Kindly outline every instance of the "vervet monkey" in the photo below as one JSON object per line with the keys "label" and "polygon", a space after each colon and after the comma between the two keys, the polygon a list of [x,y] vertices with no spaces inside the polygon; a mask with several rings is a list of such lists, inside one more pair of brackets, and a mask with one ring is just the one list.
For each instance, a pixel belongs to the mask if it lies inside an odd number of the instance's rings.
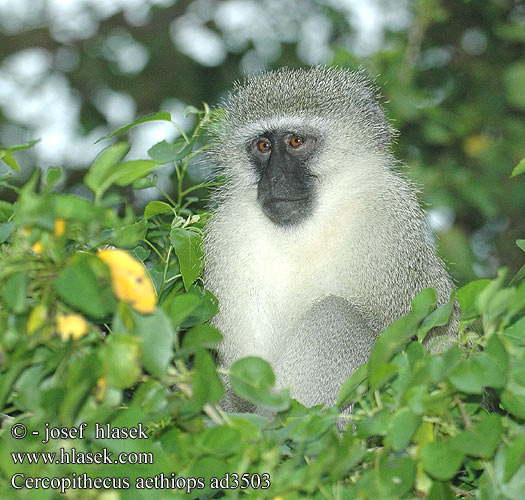
{"label": "vervet monkey", "polygon": [[[376,89],[361,72],[323,67],[308,69],[284,69],[262,73],[237,86],[224,102],[225,115],[218,127],[216,143],[212,155],[226,177],[226,183],[214,196],[217,206],[207,226],[205,238],[205,284],[219,299],[220,312],[213,322],[225,336],[218,350],[220,365],[227,368],[238,358],[256,355],[268,361],[274,369],[278,387],[291,387],[291,396],[305,405],[334,404],[343,381],[366,360],[377,337],[393,321],[410,311],[411,300],[422,288],[435,287],[440,305],[448,301],[453,285],[429,237],[425,219],[409,181],[395,169],[396,163],[389,148],[392,131],[377,100]],[[251,408],[230,392],[224,400],[225,410],[238,411]],[[457,307],[449,324],[432,335],[453,335],[457,325]]]}

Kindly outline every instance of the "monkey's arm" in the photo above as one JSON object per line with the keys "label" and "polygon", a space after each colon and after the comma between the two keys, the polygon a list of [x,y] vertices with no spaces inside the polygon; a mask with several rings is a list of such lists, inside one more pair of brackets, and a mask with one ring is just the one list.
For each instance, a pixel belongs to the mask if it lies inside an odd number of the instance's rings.
{"label": "monkey's arm", "polygon": [[331,295],[316,302],[312,306],[286,334],[283,344],[285,346],[280,357],[274,364],[278,387],[291,387],[291,396],[308,407],[319,404],[335,405],[340,388],[345,379],[362,364],[366,362],[377,335],[366,325],[353,305],[345,299]]}

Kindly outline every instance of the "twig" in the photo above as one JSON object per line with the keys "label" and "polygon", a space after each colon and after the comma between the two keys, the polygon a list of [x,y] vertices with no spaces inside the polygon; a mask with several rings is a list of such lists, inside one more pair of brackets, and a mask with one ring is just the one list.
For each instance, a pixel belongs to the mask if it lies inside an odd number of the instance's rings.
{"label": "twig", "polygon": [[454,396],[454,401],[457,405],[460,411],[462,417],[465,424],[466,429],[471,429],[472,425],[470,419],[467,414],[463,403],[457,396]]}
{"label": "twig", "polygon": [[456,495],[462,497],[470,498],[474,498],[474,495],[470,492],[461,488],[457,487],[453,485],[450,485],[451,488]]}

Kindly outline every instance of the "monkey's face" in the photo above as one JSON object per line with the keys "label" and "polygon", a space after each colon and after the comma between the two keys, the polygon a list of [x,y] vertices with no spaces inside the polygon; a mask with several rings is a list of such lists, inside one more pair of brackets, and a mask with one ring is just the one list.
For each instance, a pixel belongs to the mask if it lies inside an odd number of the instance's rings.
{"label": "monkey's face", "polygon": [[265,215],[274,223],[281,226],[289,226],[297,224],[309,217],[313,211],[316,195],[316,177],[312,172],[309,166],[319,147],[319,138],[313,131],[276,129],[257,136],[248,141],[247,151],[258,178],[257,187],[257,199]]}

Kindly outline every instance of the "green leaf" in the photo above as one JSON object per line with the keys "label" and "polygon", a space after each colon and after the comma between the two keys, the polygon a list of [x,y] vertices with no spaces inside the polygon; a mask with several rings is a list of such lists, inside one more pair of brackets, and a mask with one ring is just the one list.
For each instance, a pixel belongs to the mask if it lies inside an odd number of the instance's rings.
{"label": "green leaf", "polygon": [[236,452],[240,446],[240,437],[239,432],[232,428],[224,425],[206,429],[197,436],[196,442],[196,446],[198,450],[205,454],[226,457]]}
{"label": "green leaf", "polygon": [[426,500],[458,500],[455,494],[448,484],[441,482],[435,481],[432,485],[432,487]]}
{"label": "green leaf", "polygon": [[4,150],[0,150],[0,159],[8,166],[12,169],[17,172],[19,172],[19,166],[13,154],[9,152]]}
{"label": "green leaf", "polygon": [[171,322],[162,309],[156,308],[152,314],[144,315],[131,310],[134,326],[132,333],[137,336],[142,340],[142,362],[145,369],[150,373],[162,379],[165,377],[167,368],[173,356],[174,350],[173,346],[175,334]]}
{"label": "green leaf", "polygon": [[[397,457],[378,464],[370,470],[365,471],[361,478],[357,482],[356,487],[361,493],[356,498],[379,499],[377,500],[406,498],[405,496],[413,487],[416,476],[416,464],[410,457]],[[355,498],[353,496],[348,498]]]}
{"label": "green leaf", "polygon": [[[425,403],[431,401],[431,396],[427,393],[429,392],[427,384],[420,384],[410,387],[405,393],[404,398],[408,407],[416,414],[422,415],[425,411],[426,408]],[[434,400],[433,403],[437,403]]]}
{"label": "green leaf", "polygon": [[428,364],[430,378],[433,383],[437,383],[444,379],[460,362],[462,359],[462,350],[454,343],[443,355],[435,355],[430,358]]}
{"label": "green leaf", "polygon": [[515,436],[508,447],[506,447],[504,471],[503,481],[507,482],[519,468],[523,463],[523,458],[525,451],[525,434],[522,433]]}
{"label": "green leaf", "polygon": [[504,330],[505,335],[512,338],[523,341],[525,344],[525,316],[524,316],[510,326]]}
{"label": "green leaf", "polygon": [[450,441],[442,440],[429,443],[422,449],[422,464],[425,471],[434,478],[443,481],[449,480],[456,474],[464,459],[464,455],[451,445]]}
{"label": "green leaf", "polygon": [[147,177],[143,177],[145,178],[136,179],[138,180],[134,181],[133,186],[132,186],[134,190],[138,190],[147,189],[156,186],[156,181],[153,180]]}
{"label": "green leaf", "polygon": [[45,367],[41,364],[37,364],[29,367],[23,372],[16,382],[17,400],[17,406],[27,411],[31,411],[31,408],[40,407],[42,403],[42,389],[40,385],[45,375]]}
{"label": "green leaf", "polygon": [[222,334],[215,328],[210,325],[202,324],[190,329],[184,336],[182,343],[182,348],[186,351],[193,351],[199,348],[213,349],[222,339]]}
{"label": "green leaf", "polygon": [[52,190],[62,179],[64,175],[63,169],[58,167],[50,167],[46,172],[43,179],[45,185],[47,190],[48,191]]}
{"label": "green leaf", "polygon": [[[264,428],[267,424],[267,420],[257,415],[253,414],[246,414],[242,416],[229,415],[229,421],[231,428],[235,429],[241,436],[239,437],[245,441],[252,441],[256,440],[260,438],[260,428]],[[264,422],[262,425],[258,426],[253,423],[249,418],[243,418],[246,416],[251,417],[255,416],[261,418]]]}
{"label": "green leaf", "polygon": [[455,302],[456,292],[454,291],[451,295],[450,301],[442,305],[438,308],[430,313],[423,321],[418,330],[417,336],[419,341],[422,342],[430,330],[435,327],[445,325],[448,323],[451,313],[454,307]]}
{"label": "green leaf", "polygon": [[16,314],[21,314],[25,312],[28,306],[27,289],[29,282],[29,278],[25,272],[19,272],[14,274],[8,278],[6,283],[2,288],[2,294],[4,301],[8,308]]}
{"label": "green leaf", "polygon": [[216,315],[219,311],[217,298],[208,290],[203,292],[196,285],[192,285],[186,293],[172,292],[165,301],[162,306],[171,319],[174,326],[179,326],[184,328],[188,328],[204,322]]}
{"label": "green leaf", "polygon": [[162,305],[162,307],[171,319],[173,325],[176,327],[182,326],[183,322],[192,315],[193,312],[200,306],[201,300],[198,293],[179,293],[172,291]]}
{"label": "green leaf", "polygon": [[519,61],[511,64],[506,67],[503,74],[503,80],[505,88],[505,96],[510,105],[521,110],[525,110],[525,94],[523,91],[523,87],[525,80],[525,62]]}
{"label": "green leaf", "polygon": [[510,372],[505,389],[501,395],[501,403],[503,407],[515,416],[522,419],[525,419],[525,362],[516,358],[512,358],[510,365]]}
{"label": "green leaf", "polygon": [[78,360],[78,362],[69,364],[68,370],[64,377],[66,384],[66,389],[64,397],[59,406],[59,419],[69,426],[73,425],[78,412],[80,408],[86,401],[97,381],[102,376],[102,363],[95,352],[92,352]]}
{"label": "green leaf", "polygon": [[117,230],[114,238],[113,243],[119,247],[129,248],[134,246],[145,238],[147,230],[147,223],[146,219],[142,219],[136,222],[122,227]]}
{"label": "green leaf", "polygon": [[0,151],[16,152],[19,151],[31,148],[36,144],[40,142],[41,140],[42,139],[37,139],[29,142],[25,144],[0,149]]}
{"label": "green leaf", "polygon": [[366,363],[357,368],[347,379],[342,386],[339,392],[337,400],[337,407],[340,408],[344,406],[349,403],[353,402],[353,398],[355,397],[355,392],[359,385],[360,385],[366,380],[368,372],[368,367]]}
{"label": "green leaf", "polygon": [[[371,380],[371,384],[374,383],[373,388],[379,388],[383,386],[389,382],[399,372],[399,368],[396,364],[392,363],[386,363],[377,367]],[[368,375],[370,378],[370,368]]]}
{"label": "green leaf", "polygon": [[387,408],[379,411],[368,417],[358,424],[356,432],[359,437],[369,437],[378,435],[382,436],[386,436],[388,432],[388,427],[391,417],[390,411]]}
{"label": "green leaf", "polygon": [[85,199],[77,197],[73,195],[61,194],[54,195],[56,215],[67,219],[71,219],[86,222],[90,222],[97,217],[99,213],[92,203]]}
{"label": "green leaf", "polygon": [[451,445],[464,454],[476,457],[487,458],[487,459],[492,457],[500,441],[503,428],[500,416],[495,414],[484,414],[479,423],[475,425],[472,429],[463,431],[451,439]]}
{"label": "green leaf", "polygon": [[329,431],[334,428],[336,415],[332,413],[327,413],[322,415],[312,414],[305,418],[299,418],[294,422],[295,426],[291,426],[290,437],[299,442],[309,442],[314,443],[319,441]]}
{"label": "green leaf", "polygon": [[[14,205],[14,220],[19,228],[26,225],[39,227],[50,232],[54,229],[55,219],[55,198],[48,195],[39,196],[32,191],[32,182],[30,182],[23,187],[17,201]],[[38,175],[38,171],[36,176],[32,177],[32,181],[37,181]]]}
{"label": "green leaf", "polygon": [[170,241],[179,260],[179,265],[186,291],[190,286],[200,275],[203,264],[203,255],[201,245],[201,236],[197,233],[188,229],[178,228],[173,228],[170,233]]}
{"label": "green leaf", "polygon": [[504,408],[516,417],[521,419],[525,419],[525,395],[513,392],[512,390],[505,389],[501,395],[501,403]]}
{"label": "green leaf", "polygon": [[424,289],[415,296],[411,303],[412,310],[410,314],[414,315],[417,321],[421,321],[421,319],[425,318],[434,308],[436,304],[437,300],[437,295],[435,289],[431,288]]}
{"label": "green leaf", "polygon": [[[516,242],[517,246],[523,251],[525,252],[525,239],[517,239]],[[524,160],[521,161],[525,161],[525,158]]]}
{"label": "green leaf", "polygon": [[76,254],[73,258],[68,266],[63,269],[55,280],[53,285],[60,298],[67,304],[90,316],[97,318],[102,318],[106,316],[115,309],[116,302],[112,295],[111,290],[108,285],[104,286],[98,281],[98,274],[95,269],[103,263],[100,260],[93,256],[86,254]]}
{"label": "green leaf", "polygon": [[506,312],[505,310],[504,318],[507,322],[513,318],[521,313],[525,308],[525,281],[522,281],[517,287],[513,298],[508,305]]}
{"label": "green leaf", "polygon": [[139,338],[129,335],[117,334],[109,336],[104,347],[100,352],[101,358],[105,365],[106,372],[108,375],[108,384],[122,389],[130,387],[136,383],[142,373],[140,361],[141,342]]}
{"label": "green leaf", "polygon": [[163,410],[167,405],[167,396],[169,392],[166,386],[157,380],[150,378],[137,387],[133,395],[132,405],[141,408],[146,413],[155,413]]}
{"label": "green leaf", "polygon": [[29,142],[29,143],[23,145],[19,145],[7,148],[0,148],[0,159],[5,162],[8,166],[17,172],[19,171],[19,167],[13,154],[12,153],[33,147],[37,143],[41,140],[37,139]]}
{"label": "green leaf", "polygon": [[230,367],[229,374],[230,384],[237,395],[256,405],[276,411],[282,411],[287,409],[290,405],[289,390],[282,390],[278,393],[271,392],[271,388],[275,383],[275,377],[269,364],[265,361],[259,358],[253,357],[247,357],[237,361]]}
{"label": "green leaf", "polygon": [[513,170],[511,176],[511,178],[519,175],[523,173],[525,173],[525,158],[523,158]]}
{"label": "green leaf", "polygon": [[196,107],[189,105],[185,108],[184,115],[185,119],[188,116],[192,114],[199,114],[199,110]]}
{"label": "green leaf", "polygon": [[114,183],[119,186],[126,186],[133,183],[135,181],[148,175],[161,166],[160,164],[151,160],[133,160],[116,165],[112,178]]}
{"label": "green leaf", "polygon": [[468,319],[476,317],[479,315],[476,305],[476,300],[481,292],[491,281],[487,279],[481,279],[469,283],[458,290],[457,294],[457,298],[461,309],[462,319]]}
{"label": "green leaf", "polygon": [[525,266],[524,264],[516,274],[512,281],[513,282],[523,280],[521,279],[525,278]]}
{"label": "green leaf", "polygon": [[218,403],[222,398],[224,394],[224,387],[220,378],[216,371],[215,364],[210,353],[202,349],[198,349],[195,355],[193,370],[193,399],[199,402],[201,406],[207,403]]}
{"label": "green leaf", "polygon": [[469,358],[462,361],[449,375],[449,380],[455,388],[468,394],[481,394],[483,391],[485,376],[483,369],[477,358]]}
{"label": "green leaf", "polygon": [[[30,365],[31,361],[30,359],[15,360],[16,359],[11,361],[7,368],[3,370],[2,375],[0,378],[0,405],[2,408],[5,406],[7,398],[11,395],[13,385],[19,377],[22,372]],[[5,343],[5,336],[4,341]]]}
{"label": "green leaf", "polygon": [[407,446],[419,426],[422,419],[421,415],[417,415],[408,408],[404,407],[397,411],[390,421],[389,424],[388,434],[391,445],[396,450],[400,450]]}
{"label": "green leaf", "polygon": [[181,158],[181,153],[185,148],[187,144],[184,140],[177,141],[173,144],[168,143],[164,141],[159,142],[153,146],[148,150],[148,155],[155,161],[159,163],[164,164],[172,162],[177,161]]}
{"label": "green leaf", "polygon": [[167,213],[175,214],[174,210],[172,206],[164,202],[160,201],[152,201],[146,205],[144,212],[144,219],[148,219],[156,215]]}
{"label": "green leaf", "polygon": [[149,248],[145,248],[139,245],[137,246],[131,250],[132,255],[144,263],[149,256],[151,255],[151,251]]}
{"label": "green leaf", "polygon": [[489,311],[489,307],[495,296],[500,292],[507,273],[507,268],[500,268],[495,279],[491,280],[489,284],[485,287],[481,291],[478,295],[475,302],[477,311],[480,313],[484,314]]}
{"label": "green leaf", "polygon": [[523,493],[525,489],[525,464],[523,464],[516,472],[511,478],[508,483],[501,485],[501,491],[505,498],[511,500],[523,500]]}
{"label": "green leaf", "polygon": [[0,201],[0,222],[8,222],[11,217],[13,213],[13,206],[11,203],[1,200]]}
{"label": "green leaf", "polygon": [[391,373],[387,373],[388,378],[380,367],[389,361],[395,353],[401,349],[411,337],[415,334],[420,322],[426,317],[435,306],[437,298],[435,290],[430,287],[421,291],[412,301],[412,309],[410,313],[394,322],[379,336],[372,350],[368,364],[368,372],[371,388],[375,390],[387,381]]}
{"label": "green leaf", "polygon": [[[199,497],[206,498],[212,498],[220,489],[219,481],[223,478],[226,478],[232,472],[231,467],[228,462],[221,458],[217,458],[213,456],[202,456],[191,463],[191,467],[187,474],[187,478],[202,478],[205,488],[192,491],[193,497],[190,498],[196,498],[194,494],[197,490]],[[231,482],[228,487],[232,487]],[[222,483],[226,484],[225,479]]]}
{"label": "green leaf", "polygon": [[103,193],[112,183],[111,178],[115,165],[120,162],[129,150],[130,146],[127,142],[118,142],[101,152],[97,157],[84,178],[84,183],[89,189],[95,193]]}
{"label": "green leaf", "polygon": [[394,457],[396,458],[391,458],[383,464],[380,471],[380,475],[383,486],[388,492],[391,497],[398,498],[404,497],[412,488],[414,484],[416,476],[416,465],[415,461],[408,457]]}
{"label": "green leaf", "polygon": [[137,120],[106,135],[98,139],[95,143],[96,144],[102,141],[115,136],[123,133],[134,127],[143,123],[154,121],[171,121],[171,116],[169,112],[165,111],[159,111],[159,112],[149,115]]}
{"label": "green leaf", "polygon": [[3,222],[5,223],[0,223],[0,244],[5,242],[8,239],[15,229],[16,225],[12,222]]}
{"label": "green leaf", "polygon": [[516,290],[513,288],[504,288],[506,289],[497,290],[492,296],[489,301],[485,304],[484,319],[488,324],[501,316],[507,311],[516,294]]}
{"label": "green leaf", "polygon": [[489,340],[485,349],[477,358],[477,360],[483,371],[484,375],[483,385],[487,387],[491,387],[496,389],[503,388],[506,381],[508,370],[508,356],[504,346],[497,335],[493,335]]}

